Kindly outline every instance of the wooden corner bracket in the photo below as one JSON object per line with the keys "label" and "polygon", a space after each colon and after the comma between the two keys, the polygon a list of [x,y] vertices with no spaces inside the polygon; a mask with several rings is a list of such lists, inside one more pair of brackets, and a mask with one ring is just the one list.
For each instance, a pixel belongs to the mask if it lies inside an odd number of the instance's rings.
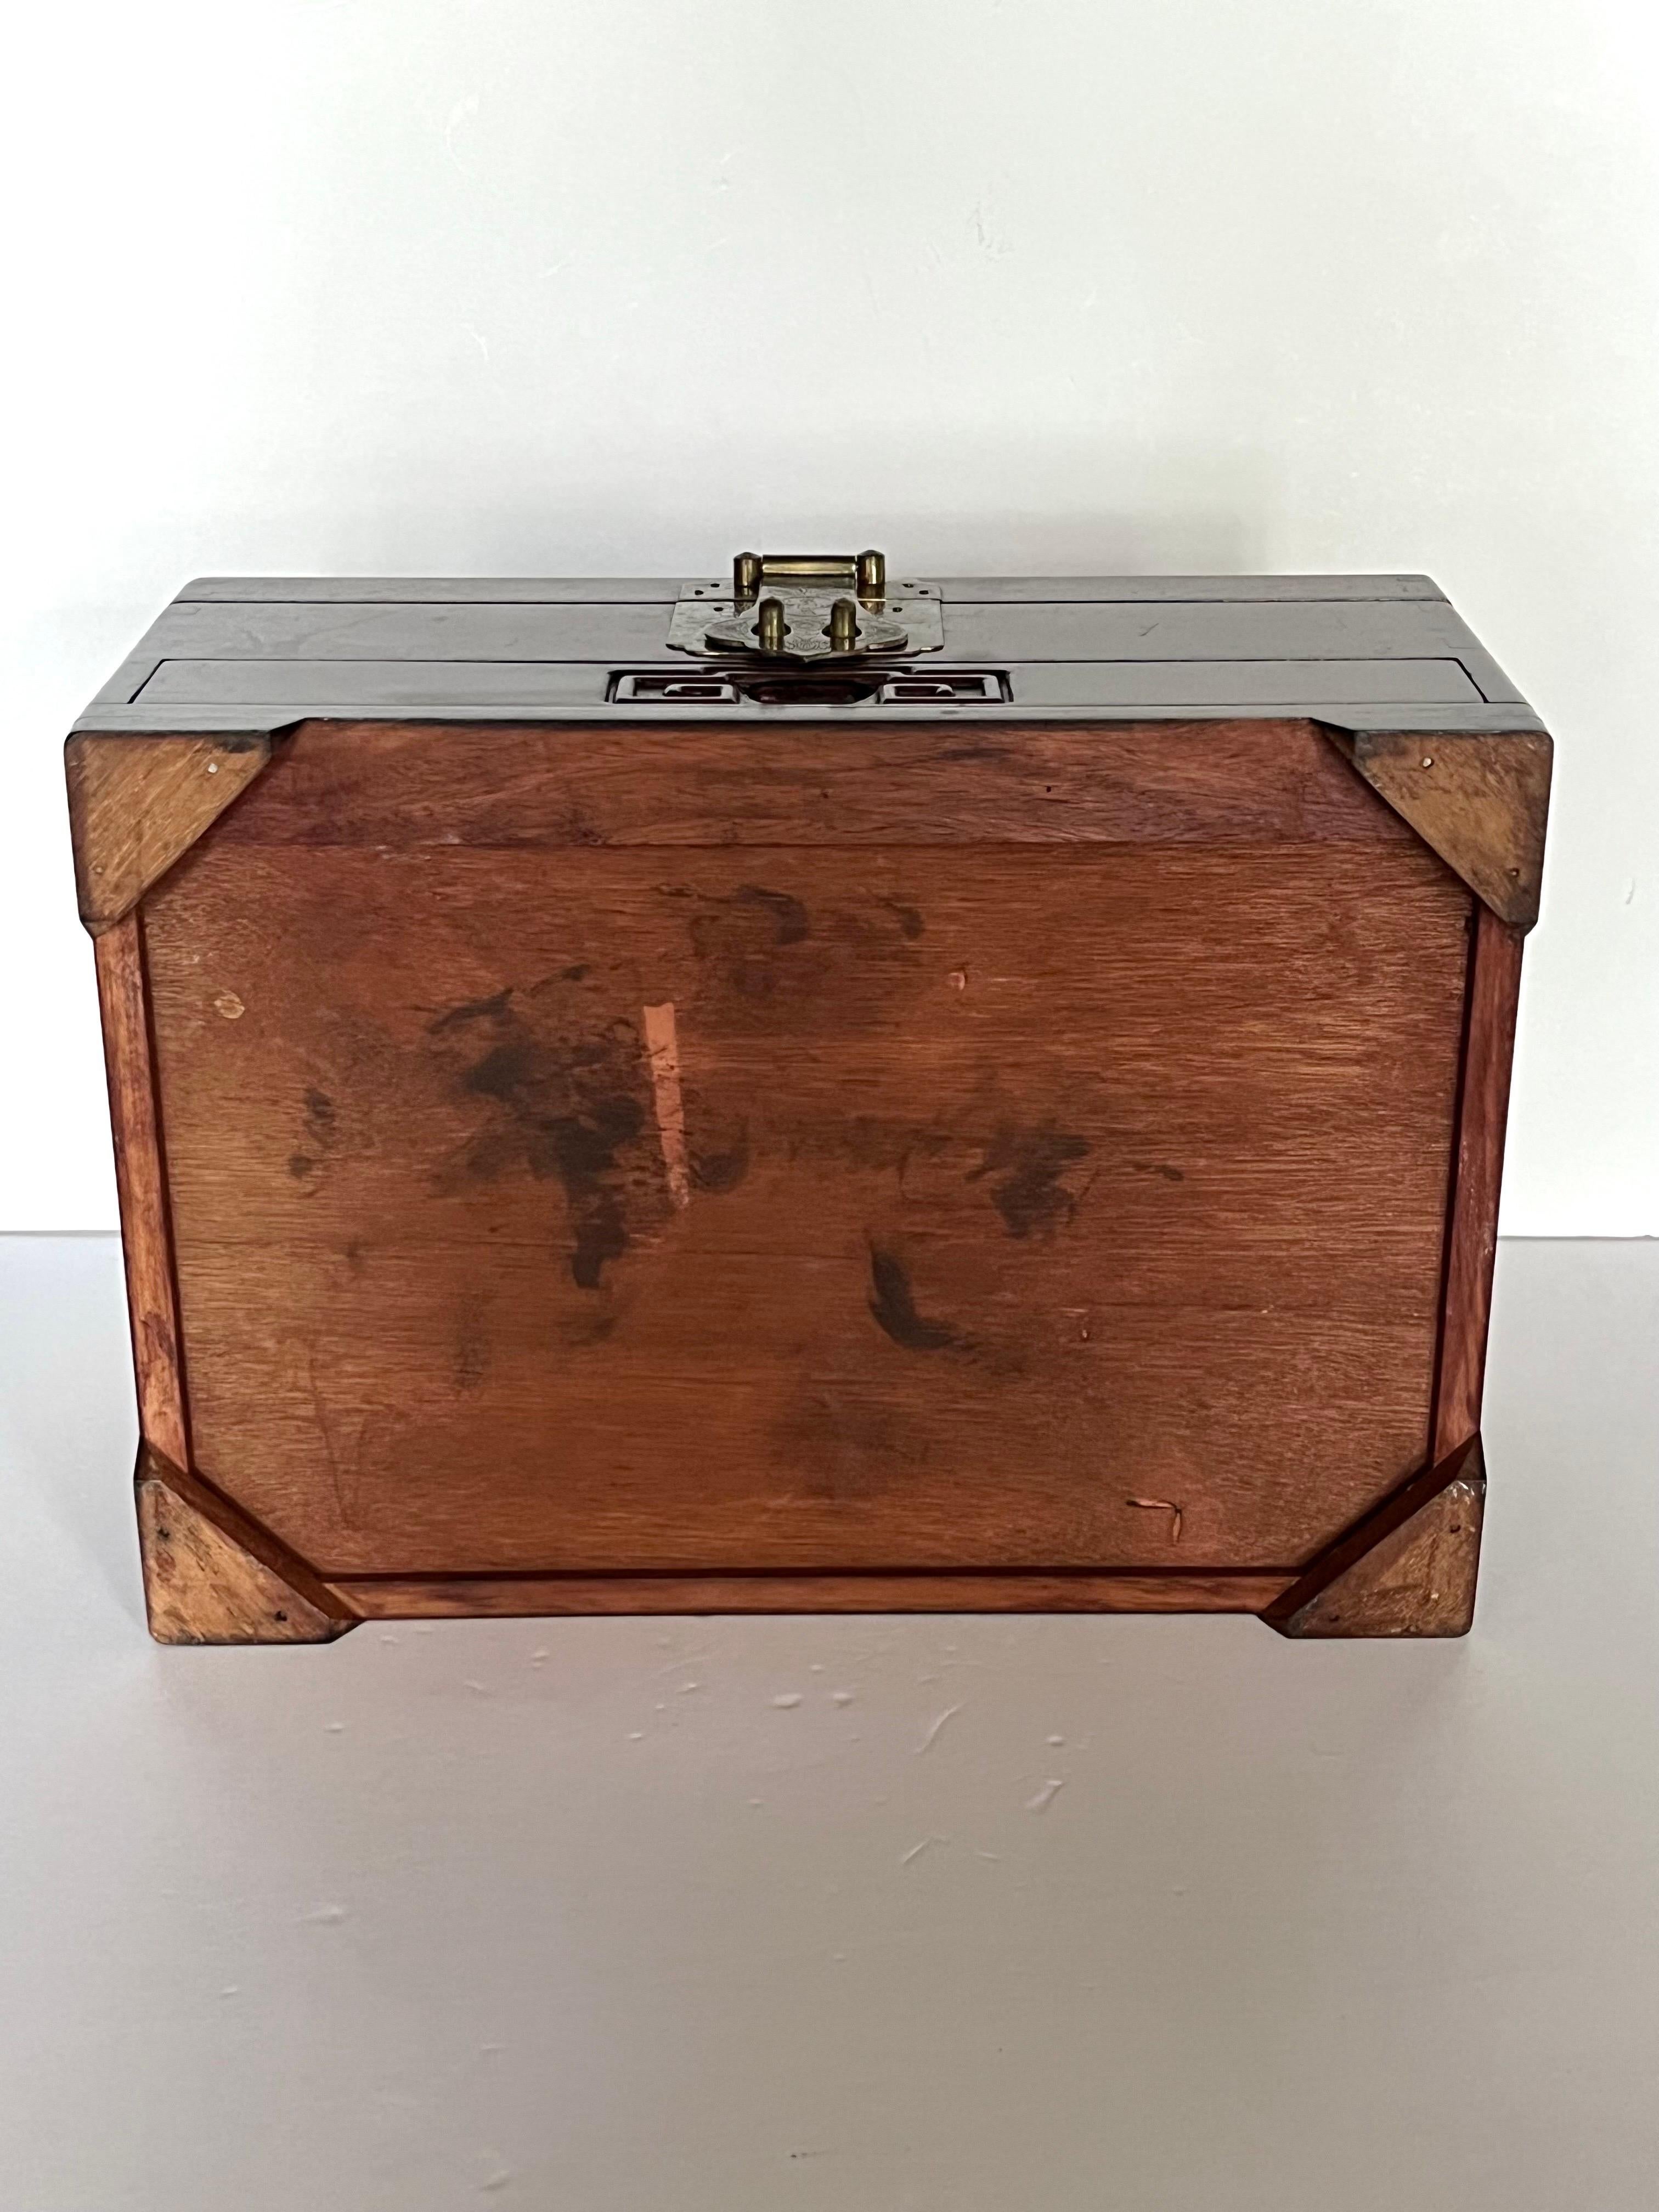
{"label": "wooden corner bracket", "polygon": [[270,737],[155,737],[83,734],[72,735],[65,745],[65,765],[80,913],[86,927],[95,936],[122,920],[265,767],[272,755]]}
{"label": "wooden corner bracket", "polygon": [[1261,1616],[1276,1630],[1290,1638],[1455,1637],[1467,1633],[1473,1620],[1486,1484],[1479,1437],[1470,1439],[1446,1459],[1414,1477],[1333,1546]]}
{"label": "wooden corner bracket", "polygon": [[357,1617],[316,1575],[276,1539],[198,1478],[184,1473],[148,1445],[143,1445],[135,1479],[139,1538],[149,1632],[156,1641],[168,1644],[297,1644],[329,1642],[356,1625]]}
{"label": "wooden corner bracket", "polygon": [[1354,732],[1322,725],[1363,779],[1503,921],[1525,932],[1538,918],[1553,754],[1552,740],[1544,732],[1434,733]]}

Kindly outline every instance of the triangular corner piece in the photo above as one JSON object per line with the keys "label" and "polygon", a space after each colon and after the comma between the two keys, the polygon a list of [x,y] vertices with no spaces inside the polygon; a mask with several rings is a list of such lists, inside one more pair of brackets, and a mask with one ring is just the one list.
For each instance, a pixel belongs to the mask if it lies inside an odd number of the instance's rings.
{"label": "triangular corner piece", "polygon": [[1538,919],[1553,755],[1552,739],[1541,732],[1428,734],[1395,732],[1353,732],[1326,726],[1358,773],[1502,921],[1524,932]]}
{"label": "triangular corner piece", "polygon": [[84,925],[95,936],[123,919],[260,773],[271,757],[270,738],[76,734],[67,741],[65,760],[79,908]]}
{"label": "triangular corner piece", "polygon": [[1442,1462],[1420,1473],[1328,1549],[1261,1617],[1290,1638],[1455,1637],[1467,1633],[1473,1620],[1486,1486],[1480,1439],[1475,1437]]}
{"label": "triangular corner piece", "polygon": [[135,1482],[141,1555],[149,1630],[155,1641],[168,1644],[297,1644],[328,1642],[356,1624],[338,1597],[284,1547],[205,1486],[145,1446],[141,1451]]}

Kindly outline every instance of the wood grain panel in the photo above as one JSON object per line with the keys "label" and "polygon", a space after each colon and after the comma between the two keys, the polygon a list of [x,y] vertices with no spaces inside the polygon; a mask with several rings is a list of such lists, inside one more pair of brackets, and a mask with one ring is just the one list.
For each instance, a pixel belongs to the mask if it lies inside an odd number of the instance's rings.
{"label": "wood grain panel", "polygon": [[277,765],[216,830],[216,844],[526,848],[653,845],[826,846],[1130,842],[1220,844],[1391,842],[1414,848],[1413,833],[1349,768],[1312,721],[1218,721],[1078,728],[1058,725],[987,728],[793,725],[789,728],[433,726],[374,722],[305,723],[283,744]]}
{"label": "wood grain panel", "polygon": [[1482,905],[1477,911],[1447,1255],[1444,1321],[1434,1426],[1433,1458],[1443,1461],[1479,1432],[1496,1251],[1500,1188],[1524,939]]}
{"label": "wood grain panel", "polygon": [[[201,1468],[327,1577],[501,1571],[1255,1570],[1287,1577],[1425,1457],[1468,945],[1468,896],[1312,736],[1256,788],[1250,739],[1164,775],[1107,756],[1104,799],[1072,750],[1064,797],[1101,835],[1146,836],[1193,814],[1252,824],[1256,842],[1089,844],[1053,810],[1046,846],[897,842],[968,836],[983,819],[971,776],[1004,776],[1034,840],[1045,736],[984,763],[907,752],[872,794],[837,776],[835,802],[893,838],[865,849],[691,844],[721,825],[814,822],[814,766],[750,736],[748,783],[714,745],[714,798],[659,751],[635,762],[630,787],[611,738],[497,754],[493,788],[471,790],[465,739],[363,732],[378,779],[334,732],[274,770],[149,900],[151,972]],[[673,1007],[689,1203],[672,1188],[644,1010]],[[1285,821],[1337,821],[1331,770],[1358,799],[1349,839],[1261,842]],[[554,803],[585,776],[580,823]]]}
{"label": "wood grain panel", "polygon": [[189,1465],[189,1447],[165,1171],[161,1157],[146,991],[143,926],[138,914],[131,912],[94,939],[106,1058],[140,1425],[143,1437],[176,1467]]}
{"label": "wood grain panel", "polygon": [[537,1615],[994,1612],[1064,1613],[1260,1613],[1281,1595],[1288,1583],[1284,1576],[1136,1576],[1079,1574],[658,1577],[653,1576],[380,1578],[337,1582],[333,1587],[363,1620]]}

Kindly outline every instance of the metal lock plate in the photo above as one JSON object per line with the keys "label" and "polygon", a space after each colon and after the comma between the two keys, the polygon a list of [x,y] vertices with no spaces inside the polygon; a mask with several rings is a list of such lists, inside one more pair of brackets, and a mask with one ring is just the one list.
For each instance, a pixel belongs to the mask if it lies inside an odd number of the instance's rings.
{"label": "metal lock plate", "polygon": [[1006,704],[1011,695],[1006,672],[951,669],[925,673],[878,664],[862,668],[839,661],[813,668],[756,660],[743,665],[676,673],[657,669],[612,672],[607,688],[608,701],[628,707],[657,706],[680,709],[750,703],[769,706],[897,707],[925,708]]}
{"label": "metal lock plate", "polygon": [[696,580],[683,584],[665,641],[672,648],[704,657],[761,659],[774,664],[939,651],[945,643],[941,595],[934,585],[908,581],[888,586],[883,556],[870,551],[858,556],[737,556],[732,580]]}

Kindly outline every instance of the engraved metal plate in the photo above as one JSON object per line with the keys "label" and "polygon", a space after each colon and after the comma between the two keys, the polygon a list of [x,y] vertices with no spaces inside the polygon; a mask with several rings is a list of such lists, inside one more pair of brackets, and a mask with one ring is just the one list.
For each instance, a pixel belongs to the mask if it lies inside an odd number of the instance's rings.
{"label": "engraved metal plate", "polygon": [[613,670],[605,694],[612,703],[633,707],[654,706],[680,709],[750,703],[769,706],[889,707],[933,708],[1006,703],[1011,695],[1006,672],[935,668],[925,672],[889,664],[861,667],[844,658],[830,665],[784,666],[772,659],[702,670]]}
{"label": "engraved metal plate", "polygon": [[[665,640],[671,648],[704,657],[729,658],[760,653],[756,604],[739,605],[733,598],[730,580],[702,579],[683,583]],[[854,654],[938,652],[945,644],[942,603],[938,586],[901,581],[881,599],[859,603],[859,637]],[[839,592],[768,583],[768,592],[783,601],[787,628],[781,656],[788,659],[848,658],[832,646],[829,632],[831,609]]]}

